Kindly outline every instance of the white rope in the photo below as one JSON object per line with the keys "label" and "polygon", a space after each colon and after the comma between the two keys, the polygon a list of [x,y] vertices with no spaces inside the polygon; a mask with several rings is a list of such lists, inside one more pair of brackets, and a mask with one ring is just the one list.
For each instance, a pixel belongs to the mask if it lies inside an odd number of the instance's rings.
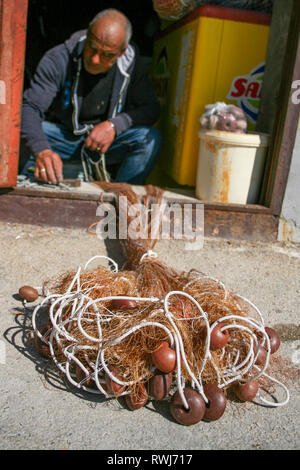
{"label": "white rope", "polygon": [[111,262],[114,266],[115,267],[115,271],[113,272],[117,273],[118,271],[118,264],[112,259],[106,256],[102,255],[96,255],[88,260],[84,267],[85,271],[86,270],[88,266],[93,260],[101,258],[102,259],[106,259]]}
{"label": "white rope", "polygon": [[[272,377],[265,373],[262,374],[270,380],[277,384],[284,389],[284,390],[286,394],[286,398],[284,401],[280,402],[271,402],[262,397],[260,392],[259,390],[258,394],[255,396],[264,403],[272,407],[278,407],[286,405],[289,401],[290,397],[290,394],[288,389],[283,383],[276,379]],[[255,367],[258,369],[258,368],[256,365]]]}
{"label": "white rope", "polygon": [[140,260],[140,264],[144,259],[151,257],[149,258],[156,258],[158,257],[157,253],[153,252],[155,251],[149,250],[144,254],[143,254]]}
{"label": "white rope", "polygon": [[[247,323],[260,331],[264,336],[266,340],[267,344],[266,356],[263,368],[256,376],[247,379],[243,379],[244,383],[245,382],[259,378],[264,372],[268,366],[270,353],[271,350],[269,337],[265,331],[264,327],[260,326],[254,321],[248,318],[235,315],[229,315],[221,318],[216,321],[212,324],[210,328],[210,333],[216,325],[232,319],[242,321]],[[227,325],[221,328],[221,332],[226,329],[235,328],[246,331],[253,335],[253,337],[256,343],[256,353],[251,354],[252,359],[250,362],[249,366],[246,370],[246,372],[254,365],[259,353],[258,341],[254,333],[248,328],[242,325],[235,324]],[[227,381],[225,385],[226,387],[231,381]]]}
{"label": "white rope", "polygon": [[[190,408],[189,407],[186,401],[181,383],[181,378],[180,371],[181,366],[180,362],[181,362],[180,354],[184,362],[186,368],[192,380],[195,384],[199,392],[203,397],[207,404],[208,400],[203,391],[202,385],[196,378],[190,368],[184,351],[184,347],[182,339],[179,331],[175,323],[172,318],[174,316],[169,312],[168,300],[171,295],[182,295],[190,300],[195,304],[204,320],[206,325],[207,331],[209,331],[209,325],[206,314],[198,303],[193,297],[186,293],[181,291],[170,291],[166,296],[164,302],[165,313],[167,317],[172,325],[176,333],[175,337],[180,345],[176,348],[177,362],[177,378],[178,388],[180,395],[186,409]],[[203,361],[201,370],[198,377],[200,377],[205,365],[209,352],[210,341],[210,337],[207,333],[206,338],[206,344],[205,355]],[[179,348],[180,346],[180,353],[179,352]]]}

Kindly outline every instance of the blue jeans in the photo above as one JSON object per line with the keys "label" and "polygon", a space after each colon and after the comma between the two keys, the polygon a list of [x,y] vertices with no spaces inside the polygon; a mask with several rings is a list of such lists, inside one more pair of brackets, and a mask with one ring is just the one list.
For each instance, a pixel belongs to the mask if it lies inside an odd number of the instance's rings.
{"label": "blue jeans", "polygon": [[[114,181],[119,182],[127,182],[133,184],[143,184],[146,178],[152,170],[161,147],[161,137],[160,133],[157,129],[143,126],[137,126],[129,129],[116,137],[112,144],[106,153],[106,164],[108,171],[117,167],[116,174]],[[86,136],[76,136],[67,128],[60,124],[44,121],[42,125],[43,130],[53,151],[59,154],[64,164],[69,163],[74,165],[80,168],[80,164],[81,160],[80,155]],[[34,158],[30,156],[21,173],[27,176],[32,176],[32,172],[30,173],[29,168],[34,166]],[[97,152],[92,152],[90,153],[94,160],[98,160],[99,156]],[[64,179],[66,177],[64,171]]]}

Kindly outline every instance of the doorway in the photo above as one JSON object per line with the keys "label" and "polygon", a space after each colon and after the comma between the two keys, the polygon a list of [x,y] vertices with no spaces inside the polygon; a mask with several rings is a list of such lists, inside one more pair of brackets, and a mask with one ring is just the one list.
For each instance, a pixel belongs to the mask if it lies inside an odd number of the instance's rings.
{"label": "doorway", "polygon": [[63,42],[71,36],[75,31],[79,30],[86,29],[89,23],[98,12],[107,8],[116,8],[125,14],[129,19],[133,26],[133,35],[132,40],[138,47],[141,55],[151,58],[153,50],[154,37],[160,26],[158,15],[154,10],[152,0],[131,0],[125,2],[121,0],[101,0],[96,2],[93,0],[85,0],[84,2],[76,0],[29,0],[28,5],[28,11],[26,48],[25,65],[24,88],[28,87],[29,83],[40,60],[45,52]]}

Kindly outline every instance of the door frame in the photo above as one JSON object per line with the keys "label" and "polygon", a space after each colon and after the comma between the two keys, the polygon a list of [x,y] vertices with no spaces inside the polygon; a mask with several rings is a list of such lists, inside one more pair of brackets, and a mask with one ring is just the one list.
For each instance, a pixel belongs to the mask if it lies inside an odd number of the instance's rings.
{"label": "door frame", "polygon": [[[19,223],[66,226],[72,227],[73,213],[87,206],[86,196],[71,192],[66,195],[54,194],[44,190],[39,191],[15,187],[17,178],[19,143],[25,54],[28,0],[0,0],[0,21],[1,33],[0,56],[0,79],[6,83],[6,105],[0,105],[0,189],[0,216],[0,220]],[[264,177],[265,193],[260,204],[254,205],[242,205],[204,202],[205,210],[205,235],[215,237],[273,241],[277,239],[279,221],[295,143],[300,110],[300,104],[294,103],[292,83],[300,79],[300,44],[299,33],[300,17],[299,0],[294,0],[293,12],[290,24],[285,62],[281,79],[279,98],[280,106],[271,137],[272,144],[270,148]],[[91,218],[96,203],[95,198],[90,198],[91,210]],[[67,199],[70,212],[70,218],[61,208],[66,206]],[[82,217],[82,227],[86,227],[86,217]],[[79,216],[75,225],[79,228],[81,219]],[[183,198],[180,204],[186,202]]]}

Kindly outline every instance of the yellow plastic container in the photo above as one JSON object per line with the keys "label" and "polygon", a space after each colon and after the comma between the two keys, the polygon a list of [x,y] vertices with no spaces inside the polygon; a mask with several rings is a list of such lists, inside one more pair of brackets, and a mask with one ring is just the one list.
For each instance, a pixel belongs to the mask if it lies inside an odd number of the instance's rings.
{"label": "yellow plastic container", "polygon": [[162,109],[161,116],[158,126],[163,133],[164,143],[159,160],[160,168],[176,182],[182,185],[195,186],[198,157],[198,143],[199,120],[205,110],[205,106],[220,101],[237,105],[242,108],[246,107],[249,111],[248,120],[248,130],[255,130],[255,121],[258,111],[263,72],[269,35],[270,15],[248,11],[210,5],[204,5],[179,22],[163,31],[155,43],[152,66],[152,78]]}
{"label": "yellow plastic container", "polygon": [[240,134],[236,133],[211,130],[200,130],[199,135],[200,142],[199,149],[199,155],[197,171],[196,192],[197,197],[202,200],[212,202],[232,203],[243,204],[254,204],[258,202],[259,195],[264,168],[266,155],[269,143],[269,134],[256,133]]}

